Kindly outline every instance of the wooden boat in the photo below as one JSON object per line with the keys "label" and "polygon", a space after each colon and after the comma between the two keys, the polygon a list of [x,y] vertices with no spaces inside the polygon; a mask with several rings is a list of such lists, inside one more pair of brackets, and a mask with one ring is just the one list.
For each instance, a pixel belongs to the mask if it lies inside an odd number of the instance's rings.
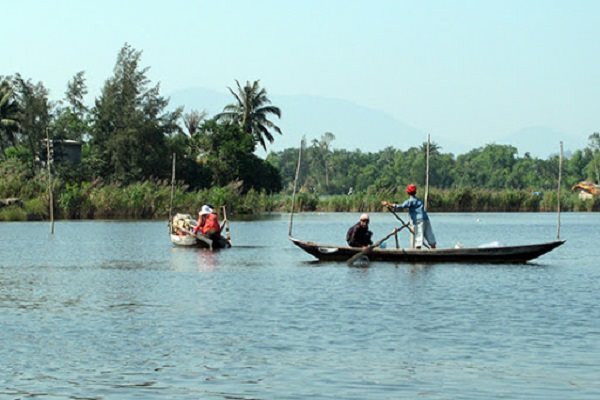
{"label": "wooden boat", "polygon": [[222,237],[217,240],[211,240],[208,236],[200,234],[193,234],[192,230],[196,224],[196,222],[190,214],[176,213],[172,220],[170,234],[171,241],[175,246],[204,248],[209,249],[216,249],[231,248],[231,241]]}
{"label": "wooden boat", "polygon": [[[565,243],[564,239],[550,242],[535,244],[512,246],[478,247],[474,248],[418,249],[390,249],[374,248],[365,253],[370,261],[380,261],[406,263],[525,263],[542,255]],[[297,239],[290,237],[291,242],[321,261],[347,261],[358,253],[363,252],[362,248],[343,246],[326,245]]]}

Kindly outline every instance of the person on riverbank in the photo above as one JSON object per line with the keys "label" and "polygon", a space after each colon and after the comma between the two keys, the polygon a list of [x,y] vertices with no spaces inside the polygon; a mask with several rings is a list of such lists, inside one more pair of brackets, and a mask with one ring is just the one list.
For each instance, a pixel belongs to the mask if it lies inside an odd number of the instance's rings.
{"label": "person on riverbank", "polygon": [[354,247],[363,247],[368,246],[373,244],[371,239],[372,233],[368,228],[370,220],[369,215],[364,212],[360,217],[359,222],[352,226],[347,232],[346,239],[349,246]]}
{"label": "person on riverbank", "polygon": [[218,217],[213,208],[209,205],[203,205],[201,208],[196,226],[194,227],[193,232],[195,234],[199,232],[212,240],[217,240],[221,238],[221,227],[219,223]]}
{"label": "person on riverbank", "polygon": [[410,183],[406,188],[406,193],[410,196],[407,200],[400,204],[390,203],[386,201],[382,201],[382,205],[393,211],[398,211],[402,209],[407,209],[414,229],[414,236],[415,246],[418,250],[422,247],[425,240],[432,249],[436,248],[436,241],[430,221],[422,200],[416,197],[417,189],[416,185]]}

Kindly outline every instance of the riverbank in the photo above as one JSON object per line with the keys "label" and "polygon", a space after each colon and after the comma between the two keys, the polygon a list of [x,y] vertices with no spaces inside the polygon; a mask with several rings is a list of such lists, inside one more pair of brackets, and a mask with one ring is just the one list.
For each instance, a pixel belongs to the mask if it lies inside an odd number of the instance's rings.
{"label": "riverbank", "polygon": [[[57,219],[157,219],[167,218],[171,206],[171,186],[165,182],[146,181],[126,186],[112,185],[99,186],[88,183],[66,186],[65,190],[55,194],[54,214]],[[428,207],[431,212],[548,212],[557,210],[557,194],[553,192],[542,193],[525,190],[490,190],[468,189],[444,190],[431,189],[428,199]],[[292,195],[287,193],[269,194],[252,190],[242,194],[237,184],[196,191],[187,191],[185,187],[176,187],[172,201],[172,210],[194,213],[202,204],[226,205],[229,216],[258,214],[268,212],[290,212],[292,205]],[[381,200],[403,201],[406,194],[389,192],[355,193],[351,195],[324,195],[302,192],[296,194],[294,208],[296,212],[309,211],[332,212],[372,212],[381,210]],[[48,193],[44,192],[0,209],[0,221],[49,220]],[[561,211],[600,211],[600,198],[580,199],[576,193],[564,190],[561,196]]]}

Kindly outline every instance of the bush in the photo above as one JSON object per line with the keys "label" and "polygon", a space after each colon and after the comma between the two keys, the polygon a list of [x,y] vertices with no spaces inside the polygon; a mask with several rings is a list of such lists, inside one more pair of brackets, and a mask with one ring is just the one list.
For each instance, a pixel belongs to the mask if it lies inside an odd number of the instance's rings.
{"label": "bush", "polygon": [[21,208],[17,206],[11,206],[0,209],[0,221],[27,221],[27,213]]}
{"label": "bush", "polygon": [[49,215],[49,203],[47,198],[39,197],[28,200],[24,202],[24,211],[26,214],[28,220],[43,220],[48,219]]}
{"label": "bush", "polygon": [[0,163],[0,197],[22,197],[22,189],[30,179],[30,175],[26,164],[15,158],[11,158]]}
{"label": "bush", "polygon": [[71,219],[88,218],[93,216],[93,207],[89,195],[92,184],[88,182],[85,182],[80,185],[78,184],[67,184],[60,195],[58,202],[58,207],[60,208],[62,217],[71,218]]}

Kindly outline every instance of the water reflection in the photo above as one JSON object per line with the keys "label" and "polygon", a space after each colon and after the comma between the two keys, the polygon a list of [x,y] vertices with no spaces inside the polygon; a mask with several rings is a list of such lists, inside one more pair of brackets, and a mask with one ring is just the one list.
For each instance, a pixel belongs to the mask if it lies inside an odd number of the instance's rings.
{"label": "water reflection", "polygon": [[216,252],[212,251],[202,250],[198,250],[196,253],[196,263],[197,271],[202,272],[210,272],[214,271],[217,267],[218,261]]}
{"label": "water reflection", "polygon": [[[600,309],[597,305],[597,242],[600,238],[600,213],[566,215],[563,223],[569,244],[527,265],[428,265],[370,262],[367,268],[350,268],[344,263],[319,263],[287,241],[287,218],[232,222],[235,247],[221,252],[172,247],[162,222],[83,222],[60,225],[55,238],[48,241],[46,224],[0,224],[0,344],[0,358],[7,373],[0,374],[0,397],[105,398],[183,399],[196,398],[334,398],[357,399],[412,398],[495,398],[501,393],[508,398],[561,398],[598,399],[600,389],[594,367],[599,359]],[[471,215],[436,215],[436,233],[448,243],[479,243],[512,237],[542,241],[555,216],[521,214],[509,224],[505,215],[485,214],[485,232],[473,229]],[[297,215],[298,236],[324,242],[342,243],[344,230],[355,220],[355,213]],[[382,221],[377,231],[389,230]],[[31,239],[38,247],[31,251]]]}
{"label": "water reflection", "polygon": [[193,248],[173,247],[171,250],[170,269],[175,271],[184,272],[198,271],[199,272],[211,272],[217,269],[219,262],[219,251],[212,251],[205,249]]}

